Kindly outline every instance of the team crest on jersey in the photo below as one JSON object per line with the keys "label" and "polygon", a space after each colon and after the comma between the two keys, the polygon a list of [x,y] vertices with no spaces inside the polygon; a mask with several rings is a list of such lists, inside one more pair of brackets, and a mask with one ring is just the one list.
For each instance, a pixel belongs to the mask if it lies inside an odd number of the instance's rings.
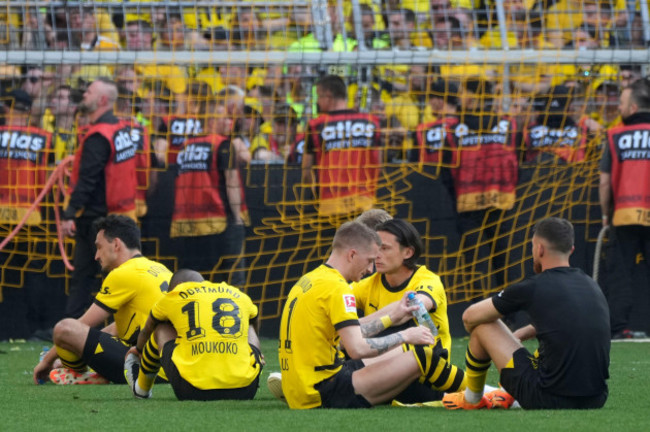
{"label": "team crest on jersey", "polygon": [[356,307],[356,300],[354,295],[343,295],[343,299],[346,312],[356,312],[357,308]]}

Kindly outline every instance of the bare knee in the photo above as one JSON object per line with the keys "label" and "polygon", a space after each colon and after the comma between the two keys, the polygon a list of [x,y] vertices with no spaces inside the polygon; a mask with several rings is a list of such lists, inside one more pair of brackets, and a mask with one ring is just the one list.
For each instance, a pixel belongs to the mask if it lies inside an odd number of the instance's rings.
{"label": "bare knee", "polygon": [[499,370],[512,358],[512,354],[518,349],[522,347],[521,343],[517,340],[509,329],[500,319],[493,322],[481,324],[475,327],[470,334],[470,349],[474,355],[480,359],[492,359]]}
{"label": "bare knee", "polygon": [[88,327],[78,321],[77,319],[67,318],[58,322],[53,329],[53,341],[55,345],[68,349],[73,349],[78,346],[81,340],[85,341],[88,331]]}

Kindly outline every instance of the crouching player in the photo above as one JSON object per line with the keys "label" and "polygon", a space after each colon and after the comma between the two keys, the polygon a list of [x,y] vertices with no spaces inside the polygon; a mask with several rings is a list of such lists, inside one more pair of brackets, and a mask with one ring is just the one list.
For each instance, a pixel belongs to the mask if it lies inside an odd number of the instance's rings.
{"label": "crouching player", "polygon": [[140,333],[135,347],[131,348],[125,359],[124,369],[125,377],[135,396],[139,398],[151,398],[154,379],[162,366],[177,398],[183,400],[253,399],[257,391],[263,360],[256,331],[251,324],[256,324],[257,308],[246,294],[229,284],[206,282],[199,273],[191,270],[184,269],[176,272],[170,282],[169,292],[154,305],[144,328]]}

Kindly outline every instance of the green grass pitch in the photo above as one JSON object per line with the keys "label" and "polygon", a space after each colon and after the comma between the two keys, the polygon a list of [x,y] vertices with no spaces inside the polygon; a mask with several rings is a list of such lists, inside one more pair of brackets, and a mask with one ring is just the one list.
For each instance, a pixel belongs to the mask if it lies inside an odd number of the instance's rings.
{"label": "green grass pitch", "polygon": [[[355,431],[483,431],[487,430],[504,431],[639,431],[648,429],[650,422],[650,359],[648,343],[612,343],[609,389],[610,397],[604,409],[591,411],[525,411],[521,410],[458,412],[447,411],[442,408],[403,408],[383,406],[367,410],[331,410],[291,411],[282,403],[274,399],[265,386],[269,372],[278,371],[277,340],[264,339],[261,344],[268,364],[263,372],[260,388],[254,401],[178,402],[169,385],[156,385],[152,400],[135,400],[125,385],[83,386],[57,386],[51,383],[39,386],[33,385],[31,371],[44,344],[35,342],[19,343],[0,342],[0,430],[5,431],[196,431]],[[467,340],[455,339],[453,346],[452,360],[460,366]],[[496,385],[496,374],[493,367],[487,383]]]}

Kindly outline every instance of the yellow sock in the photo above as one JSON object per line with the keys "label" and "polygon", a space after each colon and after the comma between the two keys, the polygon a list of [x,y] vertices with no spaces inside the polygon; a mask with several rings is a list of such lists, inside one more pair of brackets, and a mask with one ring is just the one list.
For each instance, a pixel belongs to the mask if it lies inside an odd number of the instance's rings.
{"label": "yellow sock", "polygon": [[152,387],[161,365],[160,364],[160,354],[155,340],[152,336],[145,345],[143,351],[137,382],[139,388],[145,392],[148,392]]}
{"label": "yellow sock", "polygon": [[487,377],[487,373],[491,363],[491,360],[479,360],[471,353],[469,345],[466,352],[466,369],[465,373],[466,383],[466,399],[471,403],[477,403],[482,396]]}
{"label": "yellow sock", "polygon": [[87,366],[85,362],[78,356],[72,352],[58,346],[56,346],[57,353],[64,367],[74,370],[78,372],[84,372],[87,370]]}

